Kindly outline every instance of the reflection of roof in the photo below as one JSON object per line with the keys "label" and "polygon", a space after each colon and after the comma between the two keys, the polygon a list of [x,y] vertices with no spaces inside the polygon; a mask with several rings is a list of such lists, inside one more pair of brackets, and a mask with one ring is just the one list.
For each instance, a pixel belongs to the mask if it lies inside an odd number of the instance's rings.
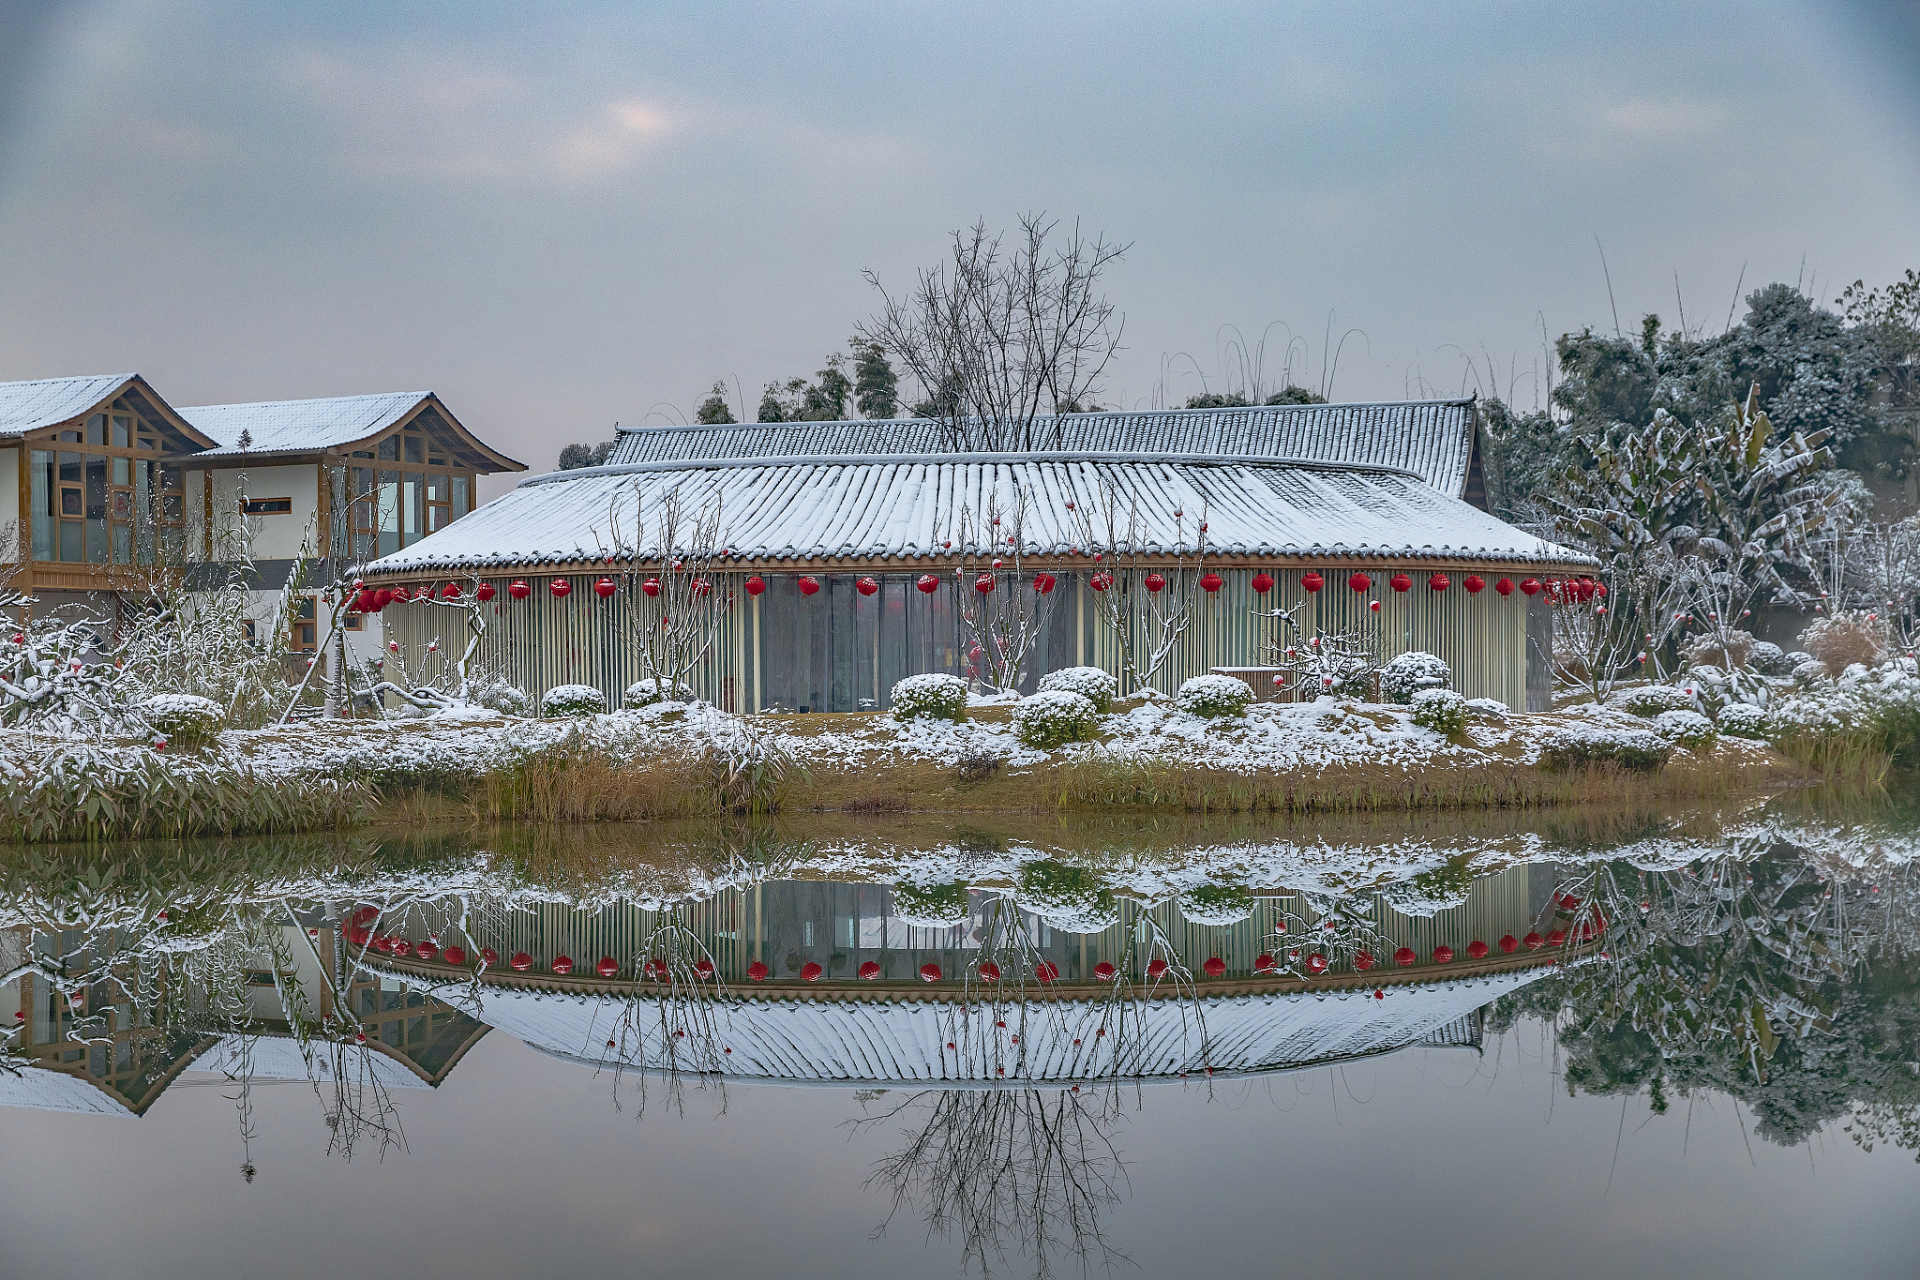
{"label": "reflection of roof", "polygon": [[44,1110],[131,1117],[137,1114],[121,1100],[84,1076],[36,1065],[16,1067],[0,1064],[0,1107],[27,1107]]}
{"label": "reflection of roof", "polygon": [[[251,1051],[252,1079],[260,1081],[328,1081],[333,1078],[334,1064],[323,1043],[316,1043],[310,1070],[301,1055],[298,1042],[289,1036],[262,1035],[253,1037]],[[387,1088],[428,1088],[432,1086],[403,1061],[374,1050],[372,1046],[339,1046],[346,1061],[346,1070],[356,1072],[364,1069],[371,1082]],[[190,1070],[236,1074],[242,1070],[241,1037],[227,1036],[192,1064]]]}
{"label": "reflection of roof", "polygon": [[[1038,450],[1077,453],[1186,454],[1258,458],[1294,458],[1405,469],[1448,496],[1462,496],[1472,455],[1474,402],[1461,400],[1089,413],[1035,419],[1033,433]],[[640,428],[622,431],[610,461],[615,464],[756,457],[948,454],[940,425],[927,419]]]}
{"label": "reflection of roof", "polygon": [[[1112,1005],[1084,1000],[1039,1001],[1011,1006],[976,1005],[964,1016],[956,1002],[825,999],[813,1000],[736,1000],[719,1011],[722,1044],[714,1047],[726,1076],[752,1080],[861,1084],[1010,1083],[1085,1080],[1111,1073],[1117,1037],[1098,1037],[1100,1026],[1118,1026]],[[1471,1043],[1473,1012],[1551,971],[1541,967],[1455,981],[1393,985],[1381,1001],[1364,989],[1151,1001],[1119,1048],[1132,1073],[1164,1079],[1211,1068],[1216,1074],[1269,1072],[1372,1055],[1414,1045]],[[539,1049],[592,1064],[612,1062],[604,1045],[629,1005],[623,1000],[489,987],[475,1016]],[[660,1070],[668,1065],[659,1037],[660,1018],[651,1015],[633,1021],[655,1032],[624,1060],[629,1066]],[[690,1072],[687,1041],[675,1040],[681,1068]],[[439,993],[449,1001],[467,993],[465,985]]]}

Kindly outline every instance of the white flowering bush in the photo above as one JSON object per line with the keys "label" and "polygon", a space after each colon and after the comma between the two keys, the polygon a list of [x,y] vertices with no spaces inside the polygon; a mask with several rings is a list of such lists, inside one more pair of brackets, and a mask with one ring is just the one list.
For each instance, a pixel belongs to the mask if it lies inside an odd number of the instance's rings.
{"label": "white flowering bush", "polygon": [[1187,713],[1207,718],[1243,717],[1254,698],[1252,687],[1244,681],[1226,675],[1208,674],[1190,678],[1182,683],[1176,695],[1176,705]]}
{"label": "white flowering bush", "polygon": [[1694,709],[1693,697],[1679,687],[1667,685],[1647,685],[1630,691],[1623,700],[1622,705],[1631,714],[1650,718],[1669,711]]}
{"label": "white flowering bush", "polygon": [[1655,733],[1667,740],[1690,749],[1699,749],[1712,746],[1717,740],[1718,733],[1713,722],[1699,712],[1690,709],[1665,711],[1654,717],[1652,726]]}
{"label": "white flowering bush", "polygon": [[905,678],[895,684],[891,692],[891,710],[896,719],[904,721],[919,717],[928,717],[959,722],[966,719],[968,692],[966,683],[957,676],[944,673],[928,673]]}
{"label": "white flowering bush", "polygon": [[1017,736],[1023,744],[1042,750],[1050,750],[1069,743],[1090,740],[1094,734],[1098,716],[1094,703],[1081,694],[1065,691],[1050,691],[1036,694],[1019,702],[1014,709],[1014,722]]}
{"label": "white flowering bush", "polygon": [[623,706],[629,709],[636,709],[665,701],[690,702],[695,699],[695,691],[686,683],[660,680],[650,677],[637,680],[627,687],[623,696]]}
{"label": "white flowering bush", "polygon": [[552,687],[541,698],[542,716],[551,717],[590,716],[604,712],[607,706],[605,696],[597,687],[581,684],[568,684]]}
{"label": "white flowering bush", "polygon": [[1437,655],[1422,651],[1411,651],[1394,657],[1380,670],[1379,681],[1382,700],[1392,703],[1409,704],[1415,694],[1423,690],[1451,688],[1451,667]]}
{"label": "white flowering bush", "polygon": [[1411,699],[1412,719],[1415,724],[1449,736],[1464,730],[1469,717],[1468,700],[1462,695],[1449,689],[1429,688],[1416,692]]}
{"label": "white flowering bush", "polygon": [[1633,772],[1656,772],[1670,760],[1674,745],[1653,731],[1595,726],[1581,726],[1552,732],[1542,740],[1539,761],[1544,768],[1561,771],[1587,766],[1609,764]]}
{"label": "white flowering bush", "polygon": [[1077,693],[1091,701],[1099,712],[1104,714],[1110,711],[1112,703],[1118,692],[1118,681],[1111,675],[1098,667],[1078,666],[1049,673],[1041,678],[1037,688],[1042,692],[1063,691]]}
{"label": "white flowering bush", "polygon": [[1716,723],[1720,733],[1734,737],[1762,740],[1768,736],[1768,715],[1762,708],[1747,703],[1734,702],[1723,705],[1716,717]]}
{"label": "white flowering bush", "polygon": [[224,717],[224,707],[208,698],[188,693],[162,693],[148,698],[140,704],[140,715],[153,732],[173,746],[182,747],[203,743],[212,739]]}

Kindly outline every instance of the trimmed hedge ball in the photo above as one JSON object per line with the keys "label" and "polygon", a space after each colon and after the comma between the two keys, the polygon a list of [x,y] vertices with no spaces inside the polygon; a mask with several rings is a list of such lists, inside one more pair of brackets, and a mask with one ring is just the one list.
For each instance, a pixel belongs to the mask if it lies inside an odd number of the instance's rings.
{"label": "trimmed hedge ball", "polygon": [[1584,727],[1552,733],[1542,742],[1540,762],[1544,768],[1562,771],[1589,765],[1610,764],[1632,772],[1655,773],[1670,760],[1674,746],[1666,739],[1649,730]]}
{"label": "trimmed hedge ball", "polygon": [[1759,740],[1767,738],[1767,715],[1763,709],[1748,703],[1733,702],[1722,706],[1715,721],[1720,732],[1729,736]]}
{"label": "trimmed hedge ball", "polygon": [[967,684],[957,676],[944,673],[928,673],[905,678],[895,684],[891,692],[891,711],[895,718],[902,721],[922,717],[950,720],[957,722],[965,720],[968,695]]}
{"label": "trimmed hedge ball", "polygon": [[1649,685],[1631,690],[1626,696],[1623,702],[1624,709],[1635,715],[1651,718],[1668,711],[1693,710],[1693,699],[1682,689],[1669,685]]}
{"label": "trimmed hedge ball", "polygon": [[1443,734],[1451,735],[1465,730],[1470,714],[1468,700],[1462,695],[1449,689],[1429,688],[1415,692],[1410,701],[1412,719],[1415,724]]}
{"label": "trimmed hedge ball", "polygon": [[1409,704],[1417,693],[1425,689],[1451,689],[1451,667],[1437,655],[1422,651],[1411,651],[1397,656],[1380,669],[1379,681],[1381,697],[1390,703]]}
{"label": "trimmed hedge ball", "polygon": [[892,887],[892,912],[894,916],[915,927],[948,927],[965,922],[969,916],[970,900],[968,887],[963,881],[924,886],[901,882]]}
{"label": "trimmed hedge ball", "polygon": [[1672,710],[1660,713],[1653,719],[1652,730],[1665,739],[1690,749],[1710,747],[1717,741],[1718,733],[1713,722],[1701,713],[1691,710]]}
{"label": "trimmed hedge ball", "polygon": [[670,697],[663,689],[663,682],[653,678],[643,678],[628,686],[624,693],[623,704],[626,708],[635,709],[665,701],[692,702],[696,696],[694,690],[684,683],[674,682]]}
{"label": "trimmed hedge ball", "polygon": [[1111,675],[1098,667],[1078,666],[1049,673],[1041,678],[1037,688],[1042,692],[1066,691],[1079,694],[1093,703],[1097,711],[1104,714],[1110,711],[1113,700],[1118,694],[1118,681]]}
{"label": "trimmed hedge ball", "polygon": [[1024,745],[1043,750],[1051,750],[1069,743],[1090,740],[1096,728],[1098,712],[1093,702],[1081,694],[1061,690],[1038,693],[1015,704],[1013,715],[1017,737]]}
{"label": "trimmed hedge ball", "polygon": [[187,746],[209,741],[217,731],[225,713],[220,704],[202,696],[180,693],[164,693],[147,698],[140,707],[142,717],[154,732],[172,744]]}
{"label": "trimmed hedge ball", "polygon": [[607,709],[606,697],[597,687],[580,684],[567,684],[552,687],[541,697],[541,711],[543,716],[552,717],[590,716],[602,713]]}
{"label": "trimmed hedge ball", "polygon": [[1246,682],[1229,676],[1209,674],[1193,677],[1183,682],[1176,695],[1176,705],[1187,713],[1207,718],[1243,717],[1254,699],[1253,689]]}
{"label": "trimmed hedge ball", "polygon": [[1224,926],[1237,923],[1252,915],[1257,904],[1252,894],[1242,886],[1210,884],[1196,887],[1180,894],[1178,904],[1183,919],[1190,923],[1212,926]]}

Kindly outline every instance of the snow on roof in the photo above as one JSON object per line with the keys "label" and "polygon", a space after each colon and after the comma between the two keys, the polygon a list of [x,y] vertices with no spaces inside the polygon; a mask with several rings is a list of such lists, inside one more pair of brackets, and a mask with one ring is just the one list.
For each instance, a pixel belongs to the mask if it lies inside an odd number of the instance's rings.
{"label": "snow on roof", "polygon": [[[263,1034],[251,1037],[250,1052],[243,1055],[242,1037],[226,1036],[190,1065],[189,1071],[238,1074],[248,1066],[254,1081],[331,1081],[335,1065],[325,1043],[316,1041],[310,1068],[296,1040],[289,1036]],[[349,1081],[364,1079],[389,1089],[424,1089],[432,1087],[403,1063],[365,1045],[340,1046]]]}
{"label": "snow on roof", "polygon": [[345,446],[381,433],[409,415],[432,392],[399,392],[328,398],[179,408],[180,415],[220,445],[204,455],[238,454],[243,431],[251,437],[246,453],[304,452]]}
{"label": "snow on roof", "polygon": [[[1472,400],[1268,406],[1140,412],[1109,412],[1041,417],[1033,424],[1038,452],[1190,454],[1252,458],[1292,458],[1393,467],[1415,473],[1432,487],[1457,498],[1464,493],[1472,453],[1475,408]],[[623,429],[609,462],[615,464],[743,458],[747,457],[915,455],[951,453],[937,422],[908,419]]]}
{"label": "snow on roof", "polygon": [[[1153,554],[1192,549],[1204,511],[1209,554],[1246,556],[1421,557],[1509,562],[1592,563],[1587,556],[1542,540],[1429,486],[1412,473],[1377,467],[1226,457],[1058,453],[768,458],[610,466],[541,475],[416,544],[368,565],[373,574],[595,561],[615,546],[613,509],[631,540],[637,494],[650,517],[666,493],[678,489],[685,512],[696,513],[720,505],[722,538],[738,557],[794,561],[941,556],[944,543],[962,543],[962,508],[980,516],[991,496],[1009,512],[1018,489],[1029,497],[1024,554],[1065,554],[1084,541],[1068,502],[1084,513],[1099,511],[1108,487],[1139,509],[1141,550]],[[640,558],[654,558],[658,548],[644,546]]]}
{"label": "snow on roof", "polygon": [[[965,1014],[951,1001],[826,998],[729,1001],[718,1013],[719,1043],[711,1049],[727,1076],[770,1081],[851,1084],[1023,1084],[1094,1079],[1110,1071],[1117,1039],[1093,1034],[1116,1017],[1111,1001],[1061,1000],[997,1006],[976,1004]],[[1216,1074],[1272,1072],[1378,1054],[1420,1043],[1459,1044],[1461,1021],[1498,998],[1554,971],[1546,966],[1461,980],[1392,986],[1382,1001],[1363,988],[1148,1002],[1119,1052],[1149,1078],[1174,1078],[1211,1067]],[[472,1015],[538,1049],[581,1062],[611,1065],[615,1055],[604,1048],[629,1008],[625,999],[486,987]],[[654,1029],[637,1043],[630,1034],[625,1065],[660,1070],[665,1064],[658,1017],[635,1018],[632,1025]],[[469,1004],[470,986],[460,982],[435,993],[443,1000]],[[674,1043],[683,1071],[690,1059],[686,1040]]]}
{"label": "snow on roof", "polygon": [[137,374],[93,375],[0,383],[0,436],[13,436],[70,421],[112,397],[127,383],[137,378]]}

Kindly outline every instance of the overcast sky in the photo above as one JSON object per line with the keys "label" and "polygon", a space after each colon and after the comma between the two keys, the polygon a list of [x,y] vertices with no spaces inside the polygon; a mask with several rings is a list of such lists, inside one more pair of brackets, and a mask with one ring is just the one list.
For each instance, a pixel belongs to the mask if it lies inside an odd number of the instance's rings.
{"label": "overcast sky", "polygon": [[[680,420],[718,377],[752,408],[765,381],[814,372],[874,305],[862,269],[905,283],[961,224],[1042,209],[1134,245],[1109,280],[1127,338],[1102,400],[1132,408],[1232,382],[1231,326],[1265,348],[1264,382],[1292,379],[1350,400],[1493,390],[1532,405],[1545,333],[1615,323],[1595,237],[1604,248],[1622,327],[1647,310],[1719,330],[1739,281],[1804,280],[1825,300],[1853,278],[1884,282],[1920,259],[1920,20],[1903,4],[1316,5],[658,4],[45,2],[0,0],[0,379],[138,369],[177,405],[432,388],[480,435],[542,470],[567,440],[607,438],[613,424]],[[1324,348],[1351,330],[1333,371]]]}

